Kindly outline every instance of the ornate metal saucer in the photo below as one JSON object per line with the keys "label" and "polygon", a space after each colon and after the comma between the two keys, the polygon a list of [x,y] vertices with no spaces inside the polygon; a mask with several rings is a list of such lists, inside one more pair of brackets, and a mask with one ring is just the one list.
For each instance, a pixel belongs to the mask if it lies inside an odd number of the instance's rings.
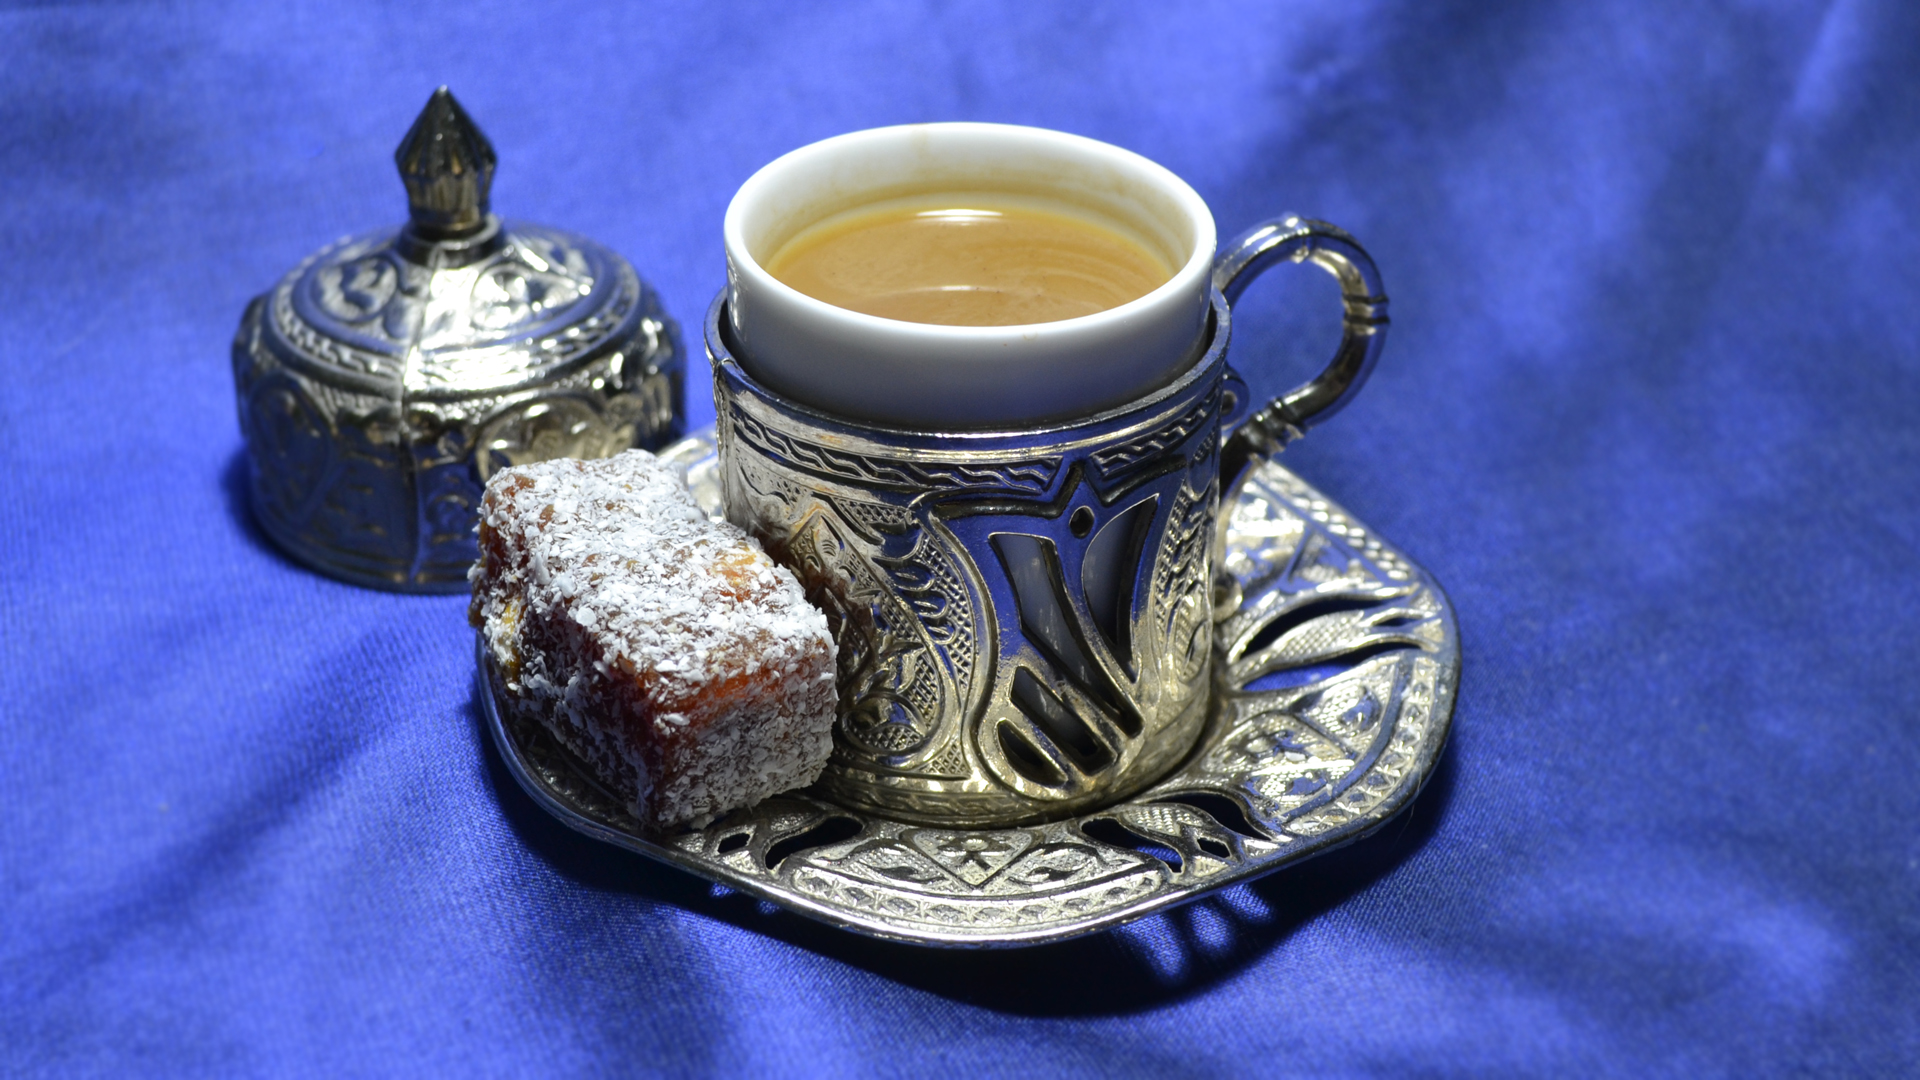
{"label": "ornate metal saucer", "polygon": [[[953,948],[1040,944],[1111,928],[1368,836],[1413,800],[1439,757],[1448,730],[1460,668],[1459,636],[1452,608],[1437,582],[1282,465],[1268,461],[1249,477],[1231,514],[1224,566],[1241,585],[1241,606],[1216,626],[1216,686],[1206,732],[1181,766],[1143,792],[1083,815],[1040,825],[974,830],[925,827],[838,805],[805,792],[776,797],[702,828],[665,836],[647,834],[539,724],[512,719],[497,703],[498,686],[484,647],[479,652],[481,698],[487,726],[509,770],[534,801],[574,829],[835,926],[881,938]],[[719,515],[716,450],[711,428],[661,452],[686,466],[696,500]]]}

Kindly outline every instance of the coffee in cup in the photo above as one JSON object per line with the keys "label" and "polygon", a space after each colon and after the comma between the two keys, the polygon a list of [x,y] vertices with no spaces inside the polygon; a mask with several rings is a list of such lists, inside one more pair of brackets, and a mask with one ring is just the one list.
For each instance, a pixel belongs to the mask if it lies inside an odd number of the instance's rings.
{"label": "coffee in cup", "polygon": [[908,322],[957,326],[1001,326],[1046,323],[1095,314],[1139,299],[1172,278],[1176,265],[1121,221],[1063,201],[993,192],[947,192],[897,198],[835,214],[800,231],[779,247],[765,263],[772,277],[811,297],[859,313]]}

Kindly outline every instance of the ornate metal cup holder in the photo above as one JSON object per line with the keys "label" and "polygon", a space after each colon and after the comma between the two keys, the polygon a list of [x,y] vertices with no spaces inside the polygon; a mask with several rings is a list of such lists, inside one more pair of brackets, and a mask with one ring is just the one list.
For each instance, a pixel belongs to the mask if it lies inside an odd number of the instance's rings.
{"label": "ornate metal cup holder", "polygon": [[[1459,637],[1452,608],[1437,582],[1283,466],[1267,461],[1245,483],[1230,519],[1224,566],[1240,587],[1238,607],[1216,625],[1215,693],[1206,731],[1186,761],[1148,790],[1080,816],[1032,826],[969,830],[923,826],[844,807],[802,791],[780,796],[706,826],[672,835],[648,834],[539,724],[517,720],[497,705],[498,684],[483,647],[479,675],[485,722],[510,772],[534,801],[572,829],[847,930],[899,941],[950,947],[1000,947],[1045,943],[1113,927],[1351,842],[1376,830],[1415,798],[1444,746],[1460,669]],[[711,429],[661,452],[685,465],[697,500],[719,512]]]}

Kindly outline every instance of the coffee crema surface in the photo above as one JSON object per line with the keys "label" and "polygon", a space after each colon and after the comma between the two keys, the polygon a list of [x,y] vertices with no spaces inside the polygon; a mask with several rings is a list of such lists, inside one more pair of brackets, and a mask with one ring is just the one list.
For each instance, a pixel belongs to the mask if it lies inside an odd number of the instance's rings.
{"label": "coffee crema surface", "polygon": [[1171,279],[1176,269],[1123,225],[1061,201],[1001,194],[947,193],[890,200],[835,214],[804,229],[783,243],[763,264],[774,278],[815,299],[857,312],[900,321],[961,326],[1003,326],[1053,322],[1097,313],[1138,299]]}

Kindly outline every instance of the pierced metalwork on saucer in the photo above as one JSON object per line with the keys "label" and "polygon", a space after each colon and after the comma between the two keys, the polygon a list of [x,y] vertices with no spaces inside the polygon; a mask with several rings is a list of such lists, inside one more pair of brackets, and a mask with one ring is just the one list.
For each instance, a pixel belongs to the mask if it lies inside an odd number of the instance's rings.
{"label": "pierced metalwork on saucer", "polygon": [[[484,648],[480,653],[485,721],[509,769],[536,803],[582,832],[844,929],[927,945],[981,947],[1037,944],[1110,928],[1340,846],[1373,832],[1413,799],[1439,757],[1447,732],[1461,665],[1453,610],[1437,583],[1398,552],[1284,467],[1266,461],[1249,477],[1229,518],[1224,568],[1239,586],[1240,604],[1216,626],[1215,692],[1206,731],[1184,764],[1143,792],[1077,817],[1022,828],[952,829],[909,824],[805,794],[776,797],[698,830],[650,836],[535,722],[515,720],[499,707]],[[713,514],[720,504],[711,431],[662,452],[686,465],[695,497]]]}

